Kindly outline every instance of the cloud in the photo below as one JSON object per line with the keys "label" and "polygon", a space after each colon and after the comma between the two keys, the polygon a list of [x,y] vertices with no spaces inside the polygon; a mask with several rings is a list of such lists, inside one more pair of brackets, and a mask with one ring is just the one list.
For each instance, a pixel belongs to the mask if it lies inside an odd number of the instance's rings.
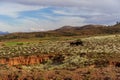
{"label": "cloud", "polygon": [[[8,32],[6,31],[10,32],[14,32],[18,31],[18,32],[22,29],[20,27],[16,27],[10,24],[0,21],[0,31]],[[13,27],[14,27],[14,28],[13,29]]]}
{"label": "cloud", "polygon": [[[67,8],[71,9],[70,15],[72,11],[72,15],[74,10],[75,11],[76,8],[79,12],[78,14],[76,10],[76,14],[74,13],[74,15],[80,15],[82,14],[80,13],[84,14],[89,15],[94,12],[94,13],[99,14],[113,14],[117,16],[116,12],[117,13],[120,13],[119,9],[120,5],[119,6],[120,0],[104,0],[104,2],[100,0],[94,0],[90,1],[86,0],[64,0],[66,1],[58,0],[1,0],[1,2],[7,2],[12,3],[11,5],[4,3],[7,5],[2,7],[0,8],[5,9],[6,9],[6,11],[2,10],[2,12],[0,12],[1,13],[2,13],[13,16],[17,16],[19,14],[18,12],[24,11],[37,10],[42,7],[45,6],[50,7],[48,6],[52,6],[58,9],[61,8]],[[14,11],[8,11],[10,10],[16,10],[17,12],[17,13]],[[60,13],[62,12],[56,11],[56,13]],[[16,3],[16,4],[20,4],[18,5],[12,5]],[[7,6],[7,9],[6,7]],[[8,13],[10,14],[7,14]]]}
{"label": "cloud", "polygon": [[15,3],[17,4],[11,3],[0,3],[1,4],[0,7],[0,15],[5,15],[11,17],[16,18],[20,16],[20,12],[28,11],[32,11],[42,9],[46,7],[40,6],[36,6],[26,5]]}
{"label": "cloud", "polygon": [[[3,19],[0,23],[0,29],[5,30],[9,30],[10,32],[21,31],[42,31],[43,29],[46,30],[55,29],[65,25],[81,26],[87,24],[112,24],[115,22],[120,20],[120,9],[119,11],[120,4],[119,6],[120,0],[103,0],[105,1],[99,0],[91,0],[93,1],[87,0],[48,0],[1,0],[0,7],[0,19],[2,14],[3,15],[6,16],[11,17],[10,20],[9,19],[7,23],[7,18],[4,22]],[[27,12],[26,15],[20,13],[24,13]],[[3,27],[3,28],[1,27],[2,25]],[[11,22],[12,21],[14,22]]]}
{"label": "cloud", "polygon": [[30,31],[34,32],[45,31],[44,29],[32,27],[31,29],[30,27]]}
{"label": "cloud", "polygon": [[20,18],[16,18],[15,20],[17,24],[9,24],[6,22],[5,24],[5,22],[0,24],[0,30],[4,31],[15,32],[29,32],[33,31],[31,32],[36,31],[44,31],[56,29],[65,25],[79,26],[84,24],[84,18],[76,17],[59,16],[55,17],[51,15],[52,16],[48,15],[47,18],[52,18],[53,20],[53,21],[49,19],[43,20],[45,19],[40,19],[28,17],[19,19]]}
{"label": "cloud", "polygon": [[2,22],[0,22],[0,30],[7,31],[7,30],[5,29],[10,28],[9,24]]}
{"label": "cloud", "polygon": [[85,10],[80,9],[82,10],[75,8],[63,8],[65,9],[53,10],[53,13],[66,16],[93,16],[100,15],[104,15],[104,13],[100,12],[91,11],[93,12]]}
{"label": "cloud", "polygon": [[25,1],[21,0],[2,0],[0,1],[7,2],[11,2],[24,4],[35,5],[40,5],[44,6],[42,5],[47,6],[74,6],[76,4],[78,7],[78,4],[83,3],[81,4],[85,3],[88,3],[88,1],[84,0],[78,1],[80,0],[73,0],[75,1],[71,0],[67,0],[63,1],[59,0],[23,0]]}
{"label": "cloud", "polygon": [[11,2],[23,4],[34,5],[50,6],[55,6],[64,7],[68,7],[66,6],[71,7],[71,6],[74,7],[81,7],[88,8],[93,6],[94,8],[97,7],[106,7],[104,6],[109,7],[111,7],[109,6],[114,7],[120,6],[119,5],[120,0],[119,2],[119,0],[104,0],[104,2],[100,0],[94,0],[90,1],[86,0],[63,0],[65,1],[59,0],[1,0],[2,3],[2,1],[5,2]]}
{"label": "cloud", "polygon": [[[84,12],[98,12],[96,13],[100,12],[102,13],[111,14],[120,13],[119,9],[120,5],[119,6],[120,0],[104,0],[104,2],[100,0],[94,0],[90,1],[86,0],[63,0],[65,1],[59,0],[1,0],[1,2],[9,2],[19,4],[21,5],[16,6],[16,5],[12,7],[12,8],[14,7],[18,9],[16,10],[21,10],[20,6],[21,7],[22,7],[22,10],[24,10],[23,8],[25,8],[25,10],[30,9],[34,9],[38,8],[37,9],[41,6],[48,6],[46,7],[52,6],[57,8],[58,7],[66,8],[67,7],[71,8],[71,11],[76,8],[77,9],[80,11],[82,10],[83,11],[84,9]],[[11,7],[12,5],[9,6],[10,8],[11,11]]]}

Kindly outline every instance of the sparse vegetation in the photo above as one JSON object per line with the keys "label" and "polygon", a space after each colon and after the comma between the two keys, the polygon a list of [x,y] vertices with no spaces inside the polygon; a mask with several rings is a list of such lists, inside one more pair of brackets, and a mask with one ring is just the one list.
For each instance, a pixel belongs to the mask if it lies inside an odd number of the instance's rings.
{"label": "sparse vegetation", "polygon": [[[119,35],[111,35],[109,36],[99,36],[83,38],[76,37],[76,38],[62,39],[58,40],[57,39],[53,40],[53,38],[49,39],[41,40],[43,39],[37,40],[35,41],[37,42],[24,42],[16,41],[6,42],[8,41],[3,42],[2,46],[0,48],[0,58],[2,59],[6,58],[9,62],[9,58],[12,58],[22,56],[26,56],[24,57],[35,55],[40,56],[45,54],[46,55],[54,55],[47,59],[45,60],[39,64],[25,65],[18,65],[14,67],[15,69],[15,73],[8,73],[9,75],[7,76],[16,79],[18,78],[23,79],[40,79],[47,80],[43,77],[36,76],[40,74],[42,76],[43,76],[43,74],[38,72],[37,70],[45,72],[48,71],[60,70],[64,70],[73,71],[84,68],[88,68],[87,72],[83,73],[84,78],[82,79],[97,79],[93,76],[91,76],[91,73],[95,73],[94,70],[91,70],[92,69],[98,70],[99,71],[101,69],[108,68],[111,66],[112,66],[116,69],[118,69],[120,65],[120,46],[119,41],[120,43],[120,39]],[[17,73],[17,75],[15,75],[17,70],[24,70],[25,72],[24,74],[29,75],[27,76],[26,77],[22,77],[24,76],[20,74],[22,73]],[[61,71],[60,71],[56,74],[53,75],[59,75],[59,77],[57,76],[52,79],[62,79],[64,78],[60,77],[61,73]],[[77,44],[77,42],[80,42],[80,45],[71,46],[70,43],[70,42],[74,42],[74,44]],[[64,79],[69,79],[74,80],[74,78],[65,76]],[[5,71],[10,68],[6,66],[6,68],[4,68]],[[110,77],[108,76],[103,77],[106,79]],[[26,71],[30,71],[29,74],[26,73]],[[1,67],[5,65],[6,64],[1,64]],[[89,72],[89,67],[90,67],[92,66],[94,67],[90,68],[90,70]],[[35,72],[35,74],[31,74],[31,72]],[[114,73],[116,73],[114,69]],[[28,77],[28,76],[30,76],[32,77]],[[83,72],[85,71],[80,71]],[[72,72],[67,72],[70,73]],[[50,79],[52,78],[51,76]],[[99,74],[101,74],[100,72]],[[77,73],[76,75],[78,75]],[[47,79],[49,80],[49,78]],[[17,67],[18,66],[20,67]]]}

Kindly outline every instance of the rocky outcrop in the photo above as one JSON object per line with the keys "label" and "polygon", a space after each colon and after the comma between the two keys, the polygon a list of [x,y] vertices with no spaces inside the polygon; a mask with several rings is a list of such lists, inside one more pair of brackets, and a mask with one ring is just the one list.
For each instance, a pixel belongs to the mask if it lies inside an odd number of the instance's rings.
{"label": "rocky outcrop", "polygon": [[43,55],[39,56],[37,55],[33,55],[31,56],[22,56],[10,58],[6,58],[0,59],[0,64],[12,65],[10,66],[15,65],[26,65],[35,64],[42,63],[46,61],[52,57],[51,55]]}

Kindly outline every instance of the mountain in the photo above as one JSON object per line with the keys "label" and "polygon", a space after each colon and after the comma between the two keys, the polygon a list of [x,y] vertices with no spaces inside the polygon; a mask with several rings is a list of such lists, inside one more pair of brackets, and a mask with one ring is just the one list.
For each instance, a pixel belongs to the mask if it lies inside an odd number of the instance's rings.
{"label": "mountain", "polygon": [[26,39],[31,38],[38,37],[36,38],[48,37],[52,37],[67,36],[82,36],[87,35],[91,36],[94,35],[113,34],[120,34],[120,24],[116,24],[111,26],[99,25],[93,25],[89,24],[91,25],[77,26],[64,26],[58,29],[54,30],[52,30],[44,32],[37,32],[23,33],[24,32],[20,33],[15,33],[7,34],[3,36],[0,36],[0,39],[14,39],[18,38],[16,39],[23,38],[28,38]]}
{"label": "mountain", "polygon": [[104,30],[109,27],[102,25],[87,25],[83,26],[64,26],[58,29],[51,31],[53,32],[57,34],[57,33],[61,34],[65,36],[79,35],[88,35],[101,34],[106,32]]}
{"label": "mountain", "polygon": [[74,29],[74,27],[72,26],[64,26],[58,29],[52,31],[62,31],[66,30],[66,31]]}
{"label": "mountain", "polygon": [[66,31],[64,32],[69,31],[76,31],[77,30],[78,31],[88,29],[92,29],[96,28],[94,29],[98,28],[102,28],[106,26],[100,25],[86,25],[84,26],[64,26],[58,29],[54,30],[55,31],[64,31],[62,32]]}
{"label": "mountain", "polygon": [[0,31],[0,35],[1,35],[10,34],[7,32]]}

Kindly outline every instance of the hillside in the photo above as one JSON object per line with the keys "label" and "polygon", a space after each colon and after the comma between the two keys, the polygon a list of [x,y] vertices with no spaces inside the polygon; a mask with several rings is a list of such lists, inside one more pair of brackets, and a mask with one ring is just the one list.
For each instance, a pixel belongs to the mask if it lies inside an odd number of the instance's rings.
{"label": "hillside", "polygon": [[[107,35],[105,36],[99,36],[83,38],[77,37],[73,37],[68,39],[68,37],[64,37],[64,39],[57,39],[53,41],[52,39],[50,40],[43,40],[39,39],[39,41],[33,41],[32,39],[28,39],[32,41],[31,42],[25,41],[27,42],[23,42],[21,38],[17,43],[16,40],[11,41],[13,40],[3,42],[3,44],[1,44],[0,51],[0,80],[120,80],[120,50],[119,52],[120,46],[120,35],[117,36],[113,35]],[[78,44],[71,45],[71,41],[76,43],[77,41],[77,44],[79,39],[79,41],[81,40],[83,44],[84,45],[76,45]],[[7,45],[9,42],[10,44],[12,42],[12,44]]]}
{"label": "hillside", "polygon": [[67,36],[77,36],[90,35],[94,35],[109,34],[116,34],[120,33],[120,24],[116,24],[112,26],[97,25],[92,25],[78,26],[64,26],[58,29],[54,30],[52,30],[44,32],[36,32],[22,33],[15,33],[7,34],[3,36],[0,37],[0,39],[12,39],[27,38],[31,38],[35,37],[37,38],[48,37],[52,37]]}
{"label": "hillside", "polygon": [[107,28],[107,26],[99,25],[86,25],[84,26],[65,26],[61,28],[55,30],[52,32],[60,33],[64,33],[62,35],[68,36],[67,35],[69,36],[76,35],[91,35],[104,33],[103,29]]}

